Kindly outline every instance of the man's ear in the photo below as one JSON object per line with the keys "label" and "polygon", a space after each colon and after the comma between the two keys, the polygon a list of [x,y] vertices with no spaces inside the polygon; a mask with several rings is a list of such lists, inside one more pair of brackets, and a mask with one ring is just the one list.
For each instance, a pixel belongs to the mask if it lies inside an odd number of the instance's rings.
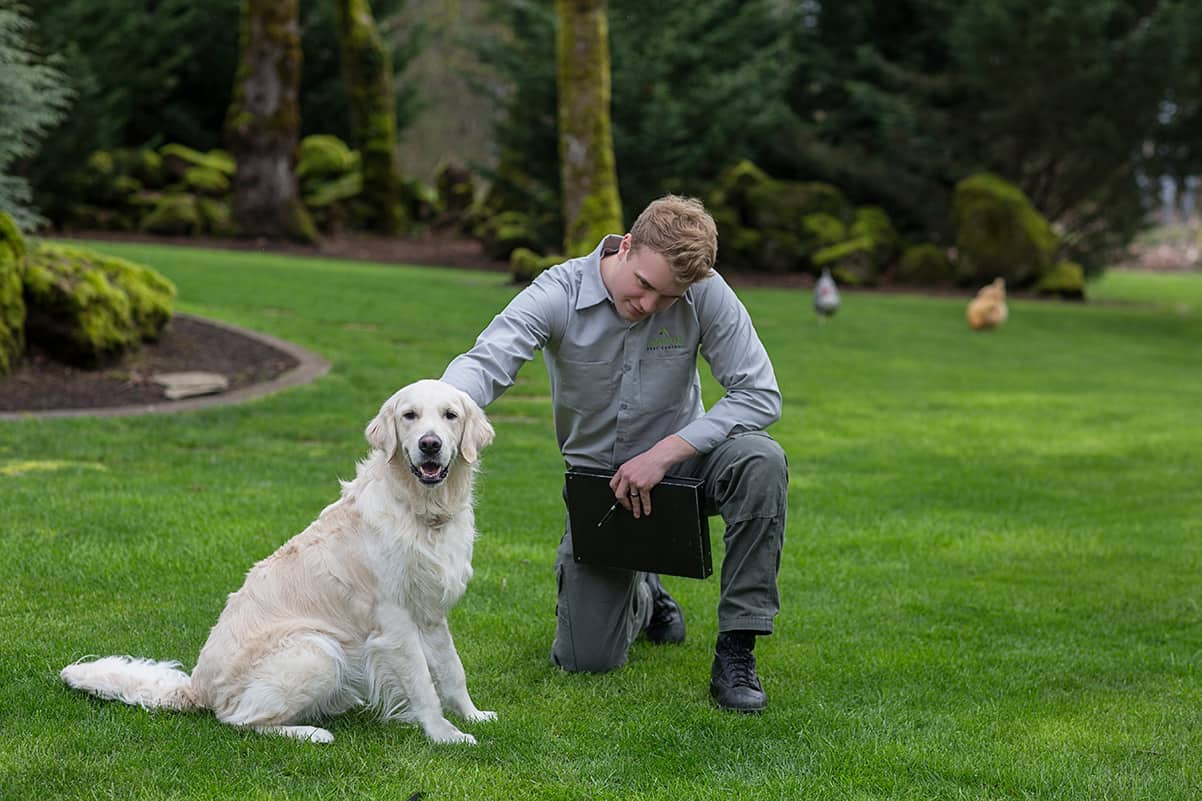
{"label": "man's ear", "polygon": [[464,427],[460,445],[460,451],[465,461],[470,464],[476,462],[480,450],[487,446],[493,441],[495,434],[494,430],[481,409],[469,396],[463,393],[465,414]]}
{"label": "man's ear", "polygon": [[366,440],[373,448],[383,451],[388,461],[392,460],[396,453],[398,442],[395,420],[390,403],[386,403],[377,415],[368,425],[365,431]]}

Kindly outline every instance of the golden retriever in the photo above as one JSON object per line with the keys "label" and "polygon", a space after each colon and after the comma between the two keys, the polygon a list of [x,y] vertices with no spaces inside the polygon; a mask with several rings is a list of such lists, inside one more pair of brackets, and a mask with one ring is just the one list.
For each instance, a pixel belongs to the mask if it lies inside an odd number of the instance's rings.
{"label": "golden retriever", "polygon": [[483,412],[467,395],[441,381],[423,380],[401,389],[386,402],[364,432],[373,450],[358,466],[354,480],[342,483],[341,498],[323,510],[316,521],[250,570],[241,589],[231,594],[189,677],[177,663],[116,656],[71,664],[60,675],[70,687],[148,708],[211,709],[220,722],[321,743],[333,741],[331,733],[312,724],[362,704],[375,709],[383,718],[416,722],[433,742],[477,742],[444,717],[444,707],[469,723],[495,719],[495,712],[478,710],[467,692],[464,671],[448,628],[447,613],[462,596],[472,572],[471,561],[475,532],[471,485],[479,452],[495,435]]}

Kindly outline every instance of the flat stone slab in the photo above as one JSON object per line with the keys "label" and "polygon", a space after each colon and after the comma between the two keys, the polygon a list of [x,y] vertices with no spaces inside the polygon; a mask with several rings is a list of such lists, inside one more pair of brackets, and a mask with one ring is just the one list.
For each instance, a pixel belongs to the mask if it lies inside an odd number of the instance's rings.
{"label": "flat stone slab", "polygon": [[176,400],[198,396],[214,394],[225,392],[229,386],[229,380],[223,375],[209,372],[191,371],[189,372],[155,373],[150,377],[152,381],[164,387],[164,396],[171,400]]}

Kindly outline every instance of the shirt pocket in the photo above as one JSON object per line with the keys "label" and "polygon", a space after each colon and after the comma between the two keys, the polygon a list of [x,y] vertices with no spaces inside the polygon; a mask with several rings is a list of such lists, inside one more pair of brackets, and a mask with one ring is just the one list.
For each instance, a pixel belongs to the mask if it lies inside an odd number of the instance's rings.
{"label": "shirt pocket", "polygon": [[558,384],[559,402],[569,408],[583,412],[593,412],[603,410],[610,406],[614,398],[616,383],[621,372],[609,362],[581,362],[561,359],[558,364],[559,369]]}
{"label": "shirt pocket", "polygon": [[676,412],[690,397],[696,373],[697,358],[695,352],[689,351],[684,353],[675,352],[664,354],[646,355],[640,360],[641,404],[644,409],[666,412]]}

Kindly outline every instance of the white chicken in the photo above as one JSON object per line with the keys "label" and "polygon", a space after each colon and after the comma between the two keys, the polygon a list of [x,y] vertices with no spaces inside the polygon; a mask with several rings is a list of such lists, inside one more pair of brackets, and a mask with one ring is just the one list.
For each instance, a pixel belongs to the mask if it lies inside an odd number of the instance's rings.
{"label": "white chicken", "polygon": [[824,268],[814,287],[814,308],[820,318],[832,316],[838,309],[840,304],[840,295],[828,268]]}

